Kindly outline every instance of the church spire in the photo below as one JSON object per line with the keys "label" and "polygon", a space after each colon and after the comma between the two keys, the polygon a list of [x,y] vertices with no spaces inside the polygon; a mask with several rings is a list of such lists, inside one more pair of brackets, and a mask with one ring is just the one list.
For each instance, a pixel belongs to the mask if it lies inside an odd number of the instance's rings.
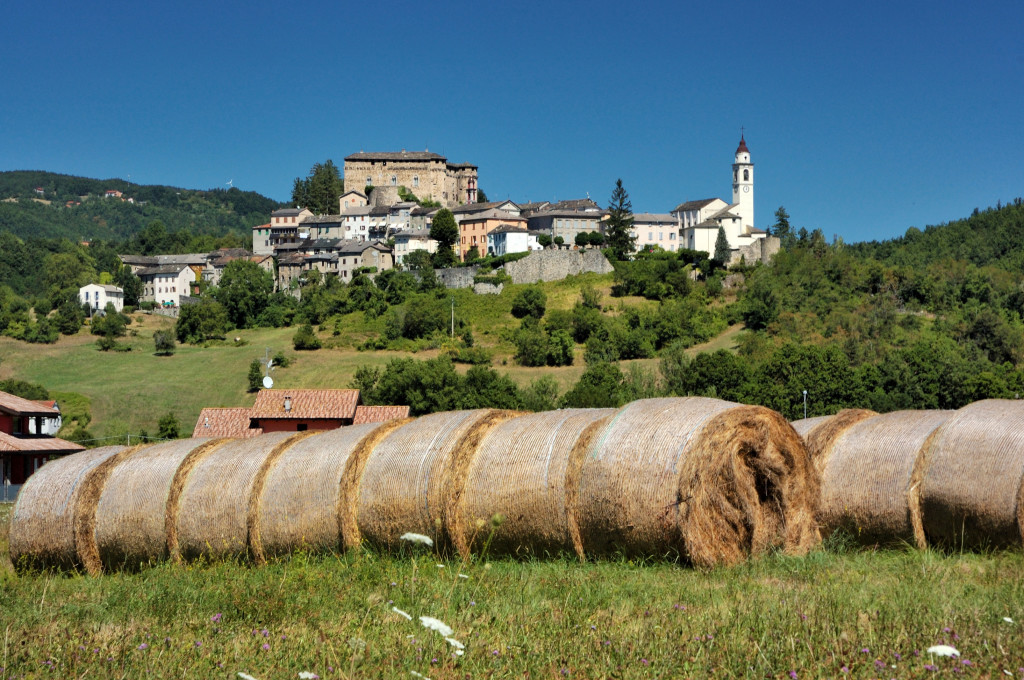
{"label": "church spire", "polygon": [[741,130],[741,139],[739,145],[737,149],[736,154],[745,153],[749,153],[749,149],[746,145],[744,135]]}

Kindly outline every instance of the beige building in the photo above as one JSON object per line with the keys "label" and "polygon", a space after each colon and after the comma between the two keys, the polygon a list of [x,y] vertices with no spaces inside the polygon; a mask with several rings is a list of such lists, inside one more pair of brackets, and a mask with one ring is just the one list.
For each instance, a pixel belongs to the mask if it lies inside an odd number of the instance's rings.
{"label": "beige building", "polygon": [[527,219],[498,209],[491,209],[464,217],[459,224],[460,237],[457,246],[460,260],[465,261],[468,251],[475,247],[479,256],[487,256],[488,234],[502,226],[521,228],[525,233],[527,226]]}
{"label": "beige building", "polygon": [[478,166],[466,163],[449,163],[445,156],[427,151],[413,153],[403,150],[399,152],[358,152],[345,158],[344,167],[345,192],[362,192],[368,185],[378,187],[404,187],[421,199],[436,201],[449,208],[464,204],[475,203],[477,199]]}

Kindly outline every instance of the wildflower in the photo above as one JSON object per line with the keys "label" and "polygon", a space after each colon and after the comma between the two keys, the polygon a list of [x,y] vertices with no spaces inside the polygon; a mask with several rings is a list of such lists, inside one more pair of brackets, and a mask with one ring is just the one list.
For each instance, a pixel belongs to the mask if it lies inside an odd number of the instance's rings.
{"label": "wildflower", "polygon": [[458,576],[459,578],[468,579],[469,579],[469,576],[465,574],[459,573]]}
{"label": "wildflower", "polygon": [[591,625],[591,630],[596,630],[596,625]]}
{"label": "wildflower", "polygon": [[476,602],[474,601],[470,601],[469,605],[472,606],[476,606]]}
{"label": "wildflower", "polygon": [[951,628],[947,627],[943,627],[943,632],[948,634],[948,633],[952,632]]}
{"label": "wildflower", "polygon": [[874,663],[875,667],[880,669],[885,667],[885,662],[876,659]]}
{"label": "wildflower", "polygon": [[269,632],[267,629],[263,629],[261,632],[262,636],[266,638],[267,637],[269,637]]}
{"label": "wildflower", "polygon": [[421,534],[408,532],[402,535],[399,539],[409,542],[428,546],[433,546],[433,540],[429,537]]}
{"label": "wildflower", "polygon": [[396,582],[392,582],[391,581],[390,586],[395,587],[393,586],[397,586],[397,584]]}
{"label": "wildflower", "polygon": [[222,613],[217,613],[212,616],[211,617],[211,622],[215,623],[219,623],[221,621],[222,617]]}
{"label": "wildflower", "polygon": [[931,647],[926,650],[928,654],[936,656],[951,657],[960,656],[960,652],[951,646],[945,645],[937,645]]}
{"label": "wildflower", "polygon": [[146,650],[148,647],[149,646],[145,643],[143,643],[138,646],[139,651],[140,650]]}
{"label": "wildflower", "polygon": [[410,671],[410,674],[414,677],[419,678],[423,680],[430,680],[428,677],[422,674],[415,671]]}
{"label": "wildflower", "polygon": [[445,565],[441,564],[437,564],[436,566],[441,569],[445,568]]}
{"label": "wildflower", "polygon": [[457,649],[461,650],[465,649],[465,645],[456,639],[450,637],[446,637],[445,640],[453,647]]}
{"label": "wildflower", "polygon": [[433,658],[431,662],[433,664],[439,663],[437,658]]}
{"label": "wildflower", "polygon": [[427,628],[438,632],[443,636],[451,636],[453,632],[451,628],[436,618],[427,616],[419,616],[422,625]]}
{"label": "wildflower", "polygon": [[406,612],[397,608],[398,607],[392,607],[392,611],[407,619],[408,620],[412,620],[412,616]]}
{"label": "wildflower", "polygon": [[865,647],[860,650],[862,654],[866,654],[870,653],[870,649]]}
{"label": "wildflower", "polygon": [[200,648],[201,648],[202,644],[201,641],[196,641],[194,644],[197,649]]}
{"label": "wildflower", "polygon": [[929,671],[934,672],[938,670],[938,667],[934,665],[930,664],[927,664],[924,666],[925,670]]}
{"label": "wildflower", "polygon": [[242,672],[238,672],[237,674],[240,679],[245,680],[257,680],[257,679],[250,675],[246,673]]}
{"label": "wildflower", "polygon": [[298,677],[302,680],[319,680],[320,676],[312,672],[304,671],[298,673]]}
{"label": "wildflower", "polygon": [[270,649],[270,647],[268,643],[264,643],[261,647],[261,649],[265,651],[269,651]]}
{"label": "wildflower", "polygon": [[560,673],[565,676],[569,674],[569,672],[567,668],[563,667],[562,669],[561,667]]}
{"label": "wildflower", "polygon": [[849,668],[845,665],[841,667],[840,671],[845,674],[845,673],[849,673]]}
{"label": "wildflower", "polygon": [[1008,669],[1004,669],[1003,671],[1004,675],[1006,675],[1012,677],[1013,677],[1014,674],[1009,670]]}
{"label": "wildflower", "polygon": [[971,661],[966,659],[962,659],[960,663],[964,666],[971,666],[973,665]]}
{"label": "wildflower", "polygon": [[1007,623],[1012,624],[1014,623],[1013,619],[1009,617],[1003,617],[1003,619],[1002,620]]}
{"label": "wildflower", "polygon": [[645,665],[649,665],[649,661],[645,658],[641,658],[641,663],[643,663]]}
{"label": "wildflower", "polygon": [[796,671],[795,670],[791,670],[788,675],[793,680],[797,680],[798,676]]}
{"label": "wildflower", "polygon": [[893,655],[896,660],[899,661],[902,659],[901,655],[898,653],[894,653]]}

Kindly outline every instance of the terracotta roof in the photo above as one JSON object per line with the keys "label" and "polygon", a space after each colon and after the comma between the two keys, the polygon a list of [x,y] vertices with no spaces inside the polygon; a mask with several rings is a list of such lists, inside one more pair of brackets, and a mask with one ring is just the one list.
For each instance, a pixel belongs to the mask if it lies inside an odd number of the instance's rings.
{"label": "terracotta roof", "polygon": [[20,438],[0,431],[0,451],[29,453],[34,452],[59,452],[72,453],[85,450],[84,446],[76,443],[53,437],[30,437]]}
{"label": "terracotta roof", "polygon": [[5,392],[0,392],[0,411],[12,414],[27,416],[44,416],[53,417],[53,412],[52,407],[43,407],[40,402],[31,401]]}
{"label": "terracotta roof", "polygon": [[59,409],[57,407],[57,402],[54,400],[32,400],[36,403],[41,405],[52,410],[57,410],[59,413]]}
{"label": "terracotta roof", "polygon": [[737,149],[736,154],[743,153],[749,153],[749,150],[745,142],[744,136],[741,133],[741,140]]}
{"label": "terracotta roof", "polygon": [[262,224],[253,226],[252,228],[253,230],[257,230],[270,229],[271,225],[271,223],[265,223],[267,224]]}
{"label": "terracotta roof", "polygon": [[481,212],[498,208],[509,203],[517,209],[520,207],[510,200],[499,201],[467,204],[461,205],[451,209],[452,214],[465,214]]}
{"label": "terracotta roof", "polygon": [[409,416],[409,406],[389,406],[358,406],[356,409],[353,424],[374,423],[406,418]]}
{"label": "terracotta roof", "polygon": [[264,432],[259,428],[250,428],[250,409],[244,408],[203,408],[200,414],[192,435],[193,438],[210,437],[223,437],[246,438],[256,436]]}
{"label": "terracotta roof", "polygon": [[[277,389],[264,389],[259,392],[250,416],[255,419],[265,418],[274,419],[352,419],[360,399],[360,392],[356,389],[297,389],[293,390]],[[285,411],[285,399],[291,397],[291,411]]]}

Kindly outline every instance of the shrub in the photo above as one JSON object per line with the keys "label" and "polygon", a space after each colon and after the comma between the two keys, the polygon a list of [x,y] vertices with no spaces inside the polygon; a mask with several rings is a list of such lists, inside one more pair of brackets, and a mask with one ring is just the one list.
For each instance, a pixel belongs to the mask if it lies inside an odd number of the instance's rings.
{"label": "shrub", "polygon": [[521,319],[528,316],[539,319],[544,315],[546,307],[546,296],[540,288],[534,287],[530,287],[522,290],[515,296],[512,303],[511,312],[514,317]]}
{"label": "shrub", "polygon": [[155,332],[153,337],[154,341],[155,351],[157,355],[166,356],[174,355],[176,344],[172,331],[160,330]]}
{"label": "shrub", "polygon": [[300,327],[293,337],[293,345],[296,350],[315,350],[321,348],[321,343],[314,331],[311,324],[307,323]]}

